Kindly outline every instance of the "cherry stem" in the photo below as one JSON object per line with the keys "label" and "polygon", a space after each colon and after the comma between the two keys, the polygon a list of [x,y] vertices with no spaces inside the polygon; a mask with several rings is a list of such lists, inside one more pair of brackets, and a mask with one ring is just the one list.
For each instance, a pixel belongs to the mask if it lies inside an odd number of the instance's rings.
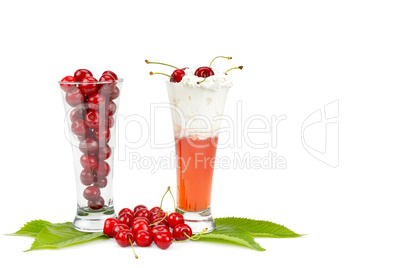
{"label": "cherry stem", "polygon": [[188,239],[182,241],[186,241],[191,239],[192,238],[188,235],[186,234],[188,233],[184,232],[183,233]]}
{"label": "cherry stem", "polygon": [[220,58],[225,58],[229,60],[233,58],[232,57],[218,56],[214,58],[211,62],[209,66],[210,68],[212,64],[215,59]]}
{"label": "cherry stem", "polygon": [[176,211],[176,205],[175,200],[171,191],[170,190],[170,186],[168,186],[168,187],[162,198],[160,205],[160,209],[158,215],[160,215],[161,214],[162,206],[163,201],[165,196],[169,191],[171,195],[173,200],[174,206],[174,211]]}
{"label": "cherry stem", "polygon": [[150,72],[150,75],[153,75],[158,74],[167,76],[174,79],[172,76],[162,73],[156,72]]}
{"label": "cherry stem", "polygon": [[131,247],[136,259],[138,259],[138,256],[135,252],[134,247],[131,241],[130,237],[128,237],[128,239],[130,243]]}
{"label": "cherry stem", "polygon": [[203,234],[203,233],[207,231],[207,228],[204,228],[201,232],[191,237],[189,236],[184,232],[182,233],[189,239],[183,240],[185,241],[189,240],[196,241],[200,239]]}
{"label": "cherry stem", "polygon": [[239,67],[235,67],[228,69],[225,73],[225,74],[231,70],[235,69],[239,69],[242,70],[243,68],[243,66],[237,66]]}
{"label": "cherry stem", "polygon": [[167,66],[177,69],[179,68],[172,65],[167,64],[158,62],[150,62],[147,60],[144,61],[148,64],[158,64]]}
{"label": "cherry stem", "polygon": [[197,84],[200,84],[205,81],[207,77],[206,76],[204,73],[204,79],[202,81],[198,81]]}
{"label": "cherry stem", "polygon": [[188,239],[177,241],[172,241],[175,242],[182,242],[190,240],[195,241],[199,240],[201,236],[202,236],[205,231],[207,231],[207,228],[204,228],[201,232],[195,235],[194,234],[191,238],[188,234],[187,236],[187,233],[183,231],[183,233],[187,238]]}
{"label": "cherry stem", "polygon": [[169,192],[173,200],[174,206],[174,211],[176,211],[176,204],[175,199],[172,192],[171,191],[169,186],[168,190],[169,188]]}
{"label": "cherry stem", "polygon": [[188,235],[187,234],[187,233],[183,231],[183,234],[188,238],[184,240],[178,240],[180,241],[175,240],[174,242],[184,242],[189,240],[193,240],[191,239],[193,238]]}

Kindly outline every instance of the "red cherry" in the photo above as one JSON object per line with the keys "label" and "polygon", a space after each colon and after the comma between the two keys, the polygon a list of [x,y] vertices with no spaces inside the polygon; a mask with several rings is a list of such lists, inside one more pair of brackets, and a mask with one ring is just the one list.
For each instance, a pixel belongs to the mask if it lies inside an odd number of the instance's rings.
{"label": "red cherry", "polygon": [[108,181],[106,177],[95,177],[94,180],[93,185],[99,188],[105,188],[107,185]]}
{"label": "red cherry", "polygon": [[79,140],[80,141],[84,139],[86,137],[84,136],[76,135],[78,141]]}
{"label": "red cherry", "polygon": [[74,120],[71,126],[71,130],[75,135],[80,136],[85,136],[87,135],[89,131],[86,125],[85,124],[84,120],[80,119]]}
{"label": "red cherry", "polygon": [[124,208],[120,210],[118,214],[119,216],[124,213],[129,213],[133,218],[134,220],[134,214],[132,210],[128,208]]}
{"label": "red cherry", "polygon": [[116,85],[115,80],[115,79],[113,76],[109,75],[105,74],[107,75],[102,75],[98,81],[103,83],[100,83],[100,92],[107,95],[111,93]]}
{"label": "red cherry", "polygon": [[135,236],[135,241],[138,246],[142,247],[146,247],[151,245],[153,241],[153,239],[152,235],[148,232],[144,230],[141,230],[137,232]]}
{"label": "red cherry", "polygon": [[154,241],[157,246],[162,249],[167,249],[172,243],[174,237],[173,236],[170,232],[163,232],[156,234],[156,236],[154,237]]}
{"label": "red cherry", "polygon": [[185,72],[184,69],[176,69],[171,75],[170,82],[174,82],[177,83],[181,82],[182,78],[185,76]]}
{"label": "red cherry", "polygon": [[87,186],[91,185],[94,181],[94,175],[92,171],[87,169],[83,169],[80,175],[80,179],[82,184]]}
{"label": "red cherry", "polygon": [[164,220],[163,217],[164,216],[157,216],[152,219],[154,220],[151,220],[151,223],[158,223],[155,226],[163,225],[169,227],[168,223],[165,218]]}
{"label": "red cherry", "polygon": [[99,196],[96,200],[88,200],[88,207],[94,210],[97,210],[103,208],[104,204],[104,200],[103,197]]}
{"label": "red cherry", "polygon": [[151,230],[151,229],[148,224],[145,220],[137,220],[131,224],[131,228],[134,233],[136,233],[141,230],[144,230],[150,232]]}
{"label": "red cherry", "polygon": [[95,93],[91,95],[90,95],[88,99],[88,104],[89,108],[93,109],[94,110],[98,110],[106,106],[106,100],[105,96],[100,93]]}
{"label": "red cherry", "polygon": [[99,141],[99,143],[103,145],[104,144],[109,141],[111,137],[111,133],[109,129],[110,128],[101,128],[99,129],[95,129],[93,132],[94,137]]}
{"label": "red cherry", "polygon": [[167,218],[167,221],[170,227],[173,228],[177,225],[180,224],[184,224],[184,218],[181,214],[177,213],[173,212],[175,213],[170,213]]}
{"label": "red cherry", "polygon": [[149,219],[150,217],[150,213],[148,209],[144,208],[143,208],[139,210],[137,210],[134,214],[135,219],[137,217],[144,217]]}
{"label": "red cherry", "polygon": [[[85,138],[80,142],[79,147],[80,151],[84,153],[84,154],[88,154],[93,155],[97,153],[99,146],[97,140],[90,136],[89,136]],[[75,121],[75,122],[80,120],[79,119]]]}
{"label": "red cherry", "polygon": [[156,73],[150,72],[151,75],[158,74],[164,75],[170,77],[170,82],[172,82],[179,83],[185,75],[185,71],[183,70],[187,69],[187,67],[180,69],[172,65],[158,62],[151,62],[147,60],[144,61],[148,64],[158,64],[167,66],[177,69],[170,75],[169,75],[162,73]]}
{"label": "red cherry", "polygon": [[103,72],[102,76],[106,75],[110,75],[111,76],[116,80],[118,80],[118,76],[113,72],[109,70],[108,70],[104,72]]}
{"label": "red cherry", "polygon": [[160,223],[155,225],[150,225],[151,229],[151,230],[155,228],[161,227],[165,227],[169,228],[167,224]]}
{"label": "red cherry", "polygon": [[122,230],[118,232],[115,237],[116,241],[119,245],[123,247],[130,246],[135,240],[135,236],[133,232],[129,230]]}
{"label": "red cherry", "polygon": [[162,218],[160,219],[164,218],[165,215],[163,214],[160,215],[156,214],[152,214],[151,213],[150,218],[151,223],[154,223],[155,222],[157,218]]}
{"label": "red cherry", "polygon": [[165,213],[164,212],[161,208],[160,210],[160,207],[156,206],[149,210],[151,215],[151,216],[155,214],[163,217]]}
{"label": "red cherry", "polygon": [[130,229],[127,225],[123,224],[122,225],[119,221],[119,223],[115,225],[112,229],[112,236],[115,237],[116,237],[116,235],[119,231],[124,230],[130,230]]}
{"label": "red cherry", "polygon": [[192,236],[192,229],[186,224],[182,223],[177,225],[173,228],[173,235],[176,241],[179,241],[186,240],[190,237]]}
{"label": "red cherry", "polygon": [[84,94],[87,95],[91,95],[97,93],[99,88],[97,83],[98,81],[97,79],[91,76],[92,77],[86,77],[82,79],[82,82],[79,87]]}
{"label": "red cherry", "polygon": [[[159,221],[152,223],[154,224],[156,225],[151,225],[151,229],[154,228],[162,226],[169,227],[167,222],[168,221],[164,220],[160,222]],[[158,224],[155,224],[156,223]]]}
{"label": "red cherry", "polygon": [[196,76],[205,78],[211,76],[215,75],[214,74],[213,70],[209,67],[200,67],[195,71],[194,75],[196,75]]}
{"label": "red cherry", "polygon": [[[114,120],[113,116],[107,116],[103,117],[104,113],[102,116],[102,121],[99,127],[99,129],[106,128],[112,128],[114,125]],[[99,111],[100,113],[105,111],[100,110],[102,111]]]}
{"label": "red cherry", "polygon": [[122,213],[122,214],[118,216],[118,219],[120,223],[125,224],[128,226],[130,226],[133,220],[133,216],[129,213]]}
{"label": "red cherry", "polygon": [[134,215],[138,210],[145,208],[146,209],[148,208],[144,205],[140,204],[141,205],[136,205],[138,206],[134,207],[133,211]]}
{"label": "red cherry", "polygon": [[75,87],[76,89],[76,83],[75,85],[76,79],[72,76],[65,76],[61,81],[60,85],[61,89],[67,93],[67,92],[71,92]]}
{"label": "red cherry", "polygon": [[80,89],[79,88],[75,88],[68,92],[67,91],[66,97],[65,95],[66,101],[69,105],[73,107],[83,103],[84,101],[84,96]]}
{"label": "red cherry", "polygon": [[85,116],[87,112],[83,107],[77,107],[72,110],[71,109],[70,116],[71,122],[73,122],[78,119],[80,119],[84,120]]}
{"label": "red cherry", "polygon": [[88,186],[88,187],[84,189],[83,195],[85,199],[93,201],[97,200],[100,196],[100,189],[98,187],[94,186]]}
{"label": "red cherry", "polygon": [[85,69],[79,69],[75,71],[74,76],[74,77],[77,82],[81,82],[85,77],[92,77],[92,73],[89,70]]}
{"label": "red cherry", "polygon": [[110,172],[110,166],[107,162],[103,161],[99,161],[98,164],[97,168],[95,170],[95,174],[98,176],[102,177],[106,177]]}
{"label": "red cherry", "polygon": [[112,231],[115,226],[120,223],[117,219],[113,218],[109,218],[105,220],[104,224],[103,233],[110,237],[113,237]]}
{"label": "red cherry", "polygon": [[92,155],[89,155],[83,154],[80,159],[80,162],[83,168],[86,169],[90,170],[94,170],[96,169],[98,165],[96,157]]}
{"label": "red cherry", "polygon": [[150,222],[149,219],[144,217],[136,217],[135,219],[134,217],[133,223],[131,224],[133,224],[138,221],[146,221],[146,222],[149,226]]}
{"label": "red cherry", "polygon": [[118,98],[120,94],[120,91],[118,87],[116,86],[109,95],[110,100],[113,100]]}
{"label": "red cherry", "polygon": [[112,128],[114,125],[115,120],[113,120],[115,119],[111,116],[108,117],[107,126],[110,128]]}
{"label": "red cherry", "polygon": [[162,225],[161,226],[157,226],[151,229],[151,234],[153,237],[157,234],[163,232],[170,232],[169,227]]}
{"label": "red cherry", "polygon": [[106,144],[107,145],[99,147],[99,149],[97,153],[97,156],[99,160],[104,160],[108,159],[111,155],[112,154],[112,150],[110,146]]}
{"label": "red cherry", "polygon": [[86,115],[85,118],[85,124],[90,128],[95,129],[99,127],[102,121],[102,118],[98,111],[93,110],[89,110]]}
{"label": "red cherry", "polygon": [[107,108],[108,116],[113,116],[115,113],[117,109],[117,108],[116,104],[112,101],[109,101],[107,105]]}

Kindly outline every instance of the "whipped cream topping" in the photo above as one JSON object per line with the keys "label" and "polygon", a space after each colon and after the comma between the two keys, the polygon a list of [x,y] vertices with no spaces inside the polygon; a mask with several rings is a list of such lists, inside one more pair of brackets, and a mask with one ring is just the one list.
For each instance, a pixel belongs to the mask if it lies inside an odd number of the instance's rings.
{"label": "whipped cream topping", "polygon": [[195,87],[200,88],[210,89],[215,91],[221,88],[228,88],[232,87],[232,80],[230,76],[218,71],[214,69],[212,69],[215,75],[207,77],[203,83],[197,84],[197,82],[200,82],[204,80],[204,78],[193,75],[195,71],[191,69],[185,69],[185,75],[182,79],[181,82],[177,83],[179,85]]}

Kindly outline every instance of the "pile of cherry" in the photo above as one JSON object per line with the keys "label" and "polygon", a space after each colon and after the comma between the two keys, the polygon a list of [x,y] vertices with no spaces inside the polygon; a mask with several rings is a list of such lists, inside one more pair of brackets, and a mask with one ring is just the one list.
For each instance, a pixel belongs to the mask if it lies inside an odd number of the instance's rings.
{"label": "pile of cherry", "polygon": [[70,118],[72,123],[71,130],[80,142],[79,149],[83,154],[80,159],[83,169],[80,175],[81,183],[86,187],[83,192],[83,196],[88,202],[88,207],[95,210],[101,209],[104,205],[105,201],[101,195],[101,189],[107,186],[108,182],[107,177],[111,171],[110,165],[105,161],[112,155],[112,150],[108,143],[111,137],[111,133],[110,129],[114,124],[114,120],[113,116],[118,108],[113,100],[117,99],[120,93],[117,83],[118,77],[113,71],[105,71],[98,81],[88,69],[78,69],[73,76],[67,76],[62,79],[60,85],[61,89],[65,92],[65,100],[73,108],[70,113]]}
{"label": "pile of cherry", "polygon": [[149,210],[143,205],[138,205],[132,210],[128,208],[125,208],[120,211],[118,215],[118,219],[112,218],[106,219],[104,226],[103,233],[110,237],[114,237],[117,243],[123,247],[131,245],[134,243],[141,247],[145,247],[149,246],[154,242],[160,249],[166,249],[172,244],[173,240],[180,241],[190,239],[192,235],[192,231],[190,227],[184,223],[184,219],[182,215],[174,212],[167,214],[159,207],[154,207]]}

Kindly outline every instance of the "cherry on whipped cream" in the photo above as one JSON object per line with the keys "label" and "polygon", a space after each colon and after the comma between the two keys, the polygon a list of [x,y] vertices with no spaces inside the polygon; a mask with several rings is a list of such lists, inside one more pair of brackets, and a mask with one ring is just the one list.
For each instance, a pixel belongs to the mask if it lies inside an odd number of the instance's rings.
{"label": "cherry on whipped cream", "polygon": [[212,69],[212,68],[204,66],[205,67],[200,67],[195,71],[194,75],[200,77],[205,78],[211,76],[215,75],[214,74],[213,70]]}
{"label": "cherry on whipped cream", "polygon": [[212,63],[218,58],[225,58],[229,60],[233,59],[231,58],[233,57],[217,56],[211,61],[209,66],[208,67],[204,66],[205,67],[200,67],[195,71],[194,75],[200,77],[204,78],[205,79],[196,83],[199,84],[203,82],[204,82],[207,77],[215,75],[211,67]]}
{"label": "cherry on whipped cream", "polygon": [[163,74],[165,73],[160,73],[150,72],[151,75],[158,74],[164,75],[170,77],[170,82],[177,83],[181,82],[183,77],[185,76],[185,72],[184,70],[188,68],[189,67],[187,67],[180,69],[178,67],[171,65],[163,63],[157,62],[151,62],[147,60],[144,61],[148,64],[156,64],[168,66],[176,69],[171,75]]}

